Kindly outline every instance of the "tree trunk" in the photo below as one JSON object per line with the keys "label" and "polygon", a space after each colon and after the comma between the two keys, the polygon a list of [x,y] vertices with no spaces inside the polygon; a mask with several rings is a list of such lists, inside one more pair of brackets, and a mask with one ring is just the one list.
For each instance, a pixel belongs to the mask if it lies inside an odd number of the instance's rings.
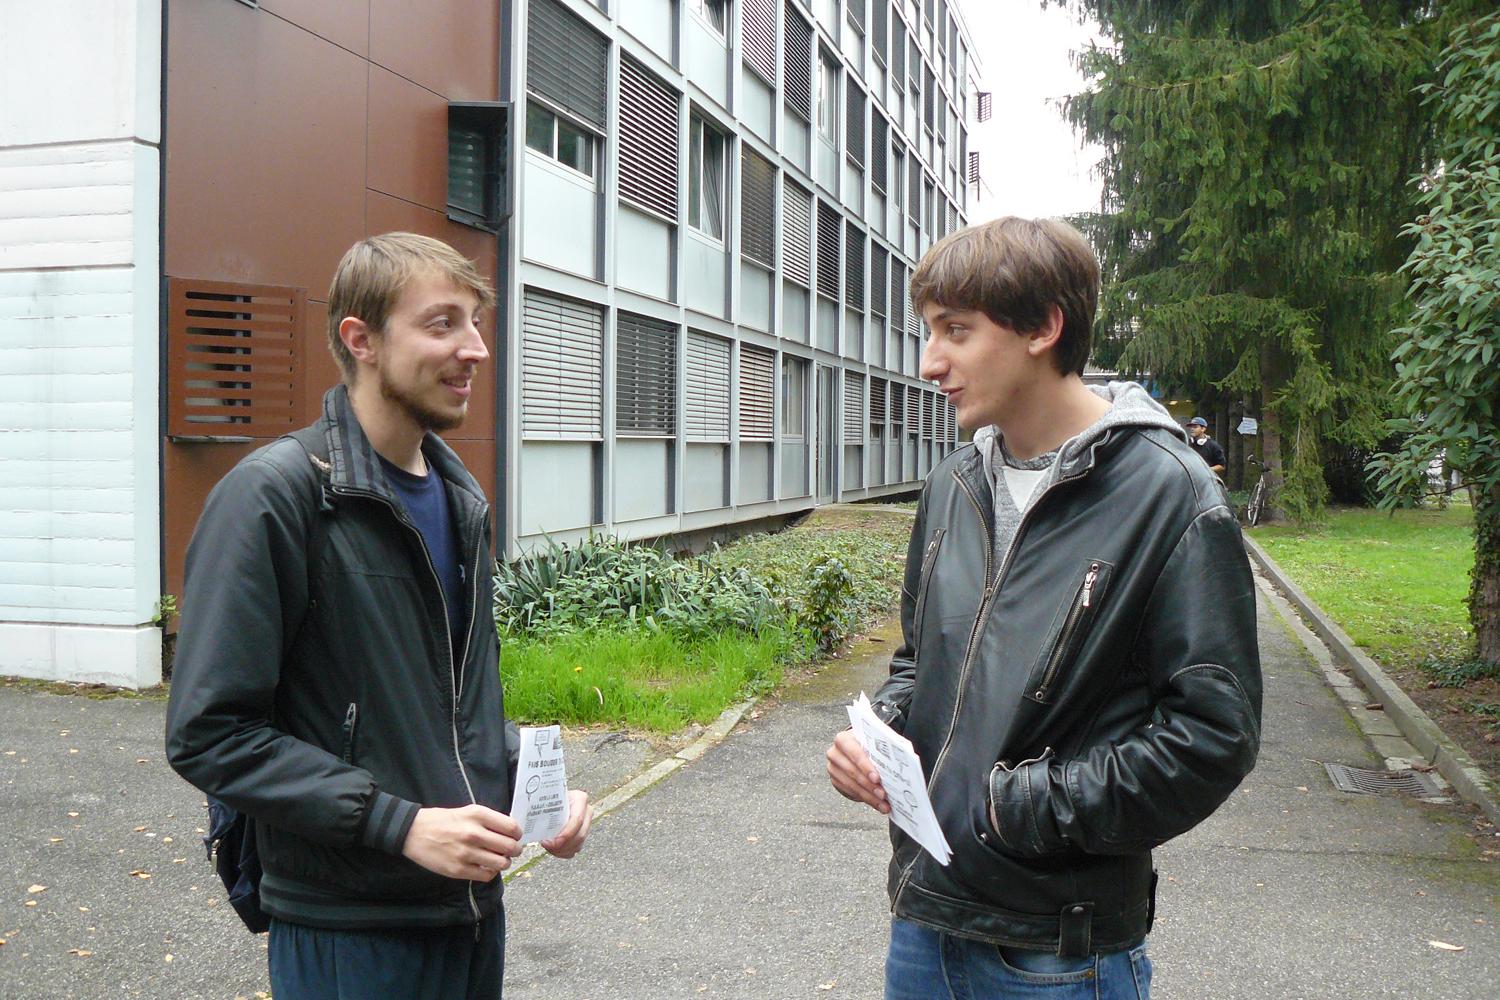
{"label": "tree trunk", "polygon": [[[1261,346],[1259,359],[1261,379],[1260,416],[1260,460],[1267,475],[1268,500],[1261,516],[1262,522],[1285,521],[1280,494],[1285,482],[1285,463],[1287,451],[1281,417],[1274,408],[1273,401],[1290,379],[1290,360],[1278,344],[1268,338]],[[1255,469],[1255,475],[1259,476],[1261,469]]]}
{"label": "tree trunk", "polygon": [[1225,448],[1228,462],[1226,482],[1230,490],[1241,491],[1245,489],[1246,474],[1245,469],[1246,437],[1238,432],[1238,427],[1245,414],[1244,403],[1237,399],[1230,406],[1226,431],[1226,439],[1220,442]]}
{"label": "tree trunk", "polygon": [[1468,603],[1478,659],[1494,664],[1500,664],[1500,484],[1494,484],[1485,489],[1475,489],[1470,492],[1477,500],[1474,513],[1475,543],[1475,560]]}

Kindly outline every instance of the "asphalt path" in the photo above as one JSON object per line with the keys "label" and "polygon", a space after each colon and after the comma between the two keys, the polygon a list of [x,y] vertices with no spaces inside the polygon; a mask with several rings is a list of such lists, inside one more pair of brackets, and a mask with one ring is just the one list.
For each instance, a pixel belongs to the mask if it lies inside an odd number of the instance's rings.
{"label": "asphalt path", "polygon": [[[826,783],[822,754],[853,695],[879,685],[890,636],[758,706],[724,742],[601,819],[582,855],[569,863],[543,857],[508,886],[507,1000],[879,997],[889,915],[884,889],[887,843],[884,819],[837,796]],[[1263,751],[1257,771],[1213,819],[1157,852],[1163,882],[1152,946],[1157,997],[1272,1000],[1314,998],[1496,1000],[1500,980],[1500,841],[1482,835],[1465,807],[1338,793],[1322,771],[1324,760],[1378,768],[1380,763],[1305,651],[1271,607],[1262,603],[1260,629],[1267,688]],[[160,750],[164,701],[149,698],[100,701],[44,693],[23,685],[0,690],[0,999],[138,997],[185,1000],[251,997],[266,989],[264,938],[247,934],[232,914],[204,857],[202,797],[167,769]],[[662,750],[605,732],[569,735],[569,773],[597,794],[650,765]]]}

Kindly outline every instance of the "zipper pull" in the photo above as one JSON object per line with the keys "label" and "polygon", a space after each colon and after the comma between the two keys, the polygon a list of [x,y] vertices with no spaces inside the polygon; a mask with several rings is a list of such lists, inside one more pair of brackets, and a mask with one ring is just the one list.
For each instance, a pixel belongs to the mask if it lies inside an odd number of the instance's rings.
{"label": "zipper pull", "polygon": [[1086,576],[1083,587],[1083,598],[1082,607],[1087,608],[1091,606],[1092,593],[1093,587],[1099,574],[1100,566],[1098,562],[1094,562]]}

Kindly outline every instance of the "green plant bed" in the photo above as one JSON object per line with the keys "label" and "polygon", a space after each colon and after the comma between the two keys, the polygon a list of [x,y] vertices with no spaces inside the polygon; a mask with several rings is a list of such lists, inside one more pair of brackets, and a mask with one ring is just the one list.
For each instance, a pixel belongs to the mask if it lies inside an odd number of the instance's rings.
{"label": "green plant bed", "polygon": [[1311,598],[1372,656],[1389,666],[1415,667],[1428,662],[1460,660],[1466,655],[1470,632],[1465,604],[1473,558],[1472,512],[1468,507],[1399,510],[1389,513],[1358,508],[1334,509],[1325,524],[1304,531],[1285,524],[1250,529],[1250,534]]}
{"label": "green plant bed", "polygon": [[730,703],[770,690],[780,682],[783,664],[796,653],[796,640],[785,630],[769,629],[758,635],[732,631],[693,638],[667,632],[614,628],[553,635],[543,639],[509,638],[502,644],[501,667],[508,716],[530,723],[578,725],[605,723],[669,734],[688,724],[710,722]]}

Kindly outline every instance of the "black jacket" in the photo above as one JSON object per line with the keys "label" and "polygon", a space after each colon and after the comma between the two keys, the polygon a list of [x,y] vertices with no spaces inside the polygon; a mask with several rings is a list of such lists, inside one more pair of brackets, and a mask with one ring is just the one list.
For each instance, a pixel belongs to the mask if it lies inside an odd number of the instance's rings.
{"label": "black jacket", "polygon": [[944,868],[894,825],[889,887],[895,915],[967,937],[1072,955],[1114,950],[1140,941],[1149,928],[1155,891],[1150,849],[1206,819],[1252,768],[1258,750],[1261,693],[1252,580],[1239,529],[1216,479],[1180,436],[1156,427],[1109,430],[1033,503],[1001,567],[992,564],[993,506],[990,483],[975,447],[962,448],[933,469],[924,487],[909,550],[902,604],[903,643],[874,702],[921,756],[935,810],[954,855]]}
{"label": "black jacket", "polygon": [[268,914],[291,922],[337,928],[430,926],[476,922],[498,907],[502,883],[470,883],[433,874],[400,855],[418,807],[481,804],[506,812],[511,798],[510,748],[504,732],[496,631],[491,616],[492,589],[489,509],[482,490],[451,450],[433,434],[425,439],[422,453],[445,481],[462,551],[468,636],[450,646],[443,594],[416,528],[403,513],[340,385],[326,394],[321,421],[330,466],[325,476],[297,441],[282,438],[245,458],[212,490],[188,551],[182,615],[167,716],[167,753],[172,766],[193,785],[255,819],[263,877],[260,902]]}

